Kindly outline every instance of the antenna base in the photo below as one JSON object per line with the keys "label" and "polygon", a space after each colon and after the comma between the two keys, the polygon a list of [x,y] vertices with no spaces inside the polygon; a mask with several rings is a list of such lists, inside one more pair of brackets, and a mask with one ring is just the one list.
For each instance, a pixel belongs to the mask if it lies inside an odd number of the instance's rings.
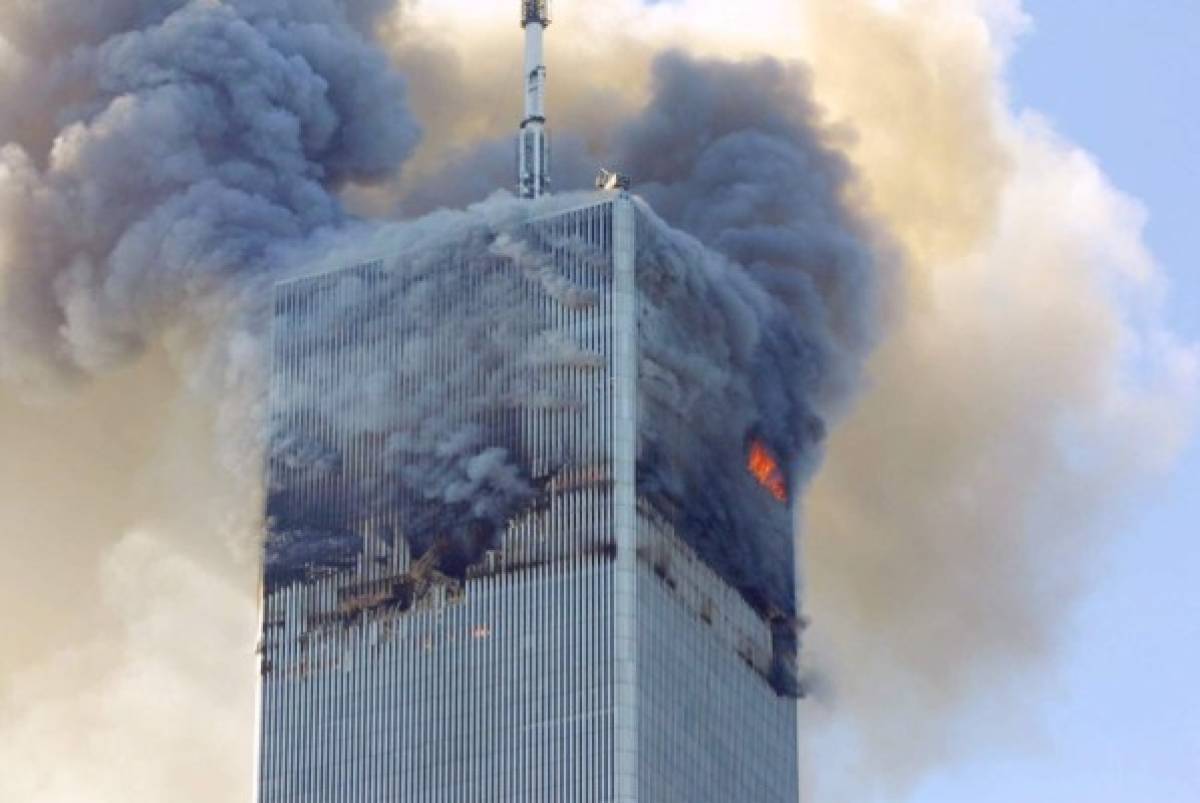
{"label": "antenna base", "polygon": [[551,19],[549,4],[549,0],[521,0],[522,16],[521,25],[524,27],[532,23],[537,23],[544,27],[550,25]]}

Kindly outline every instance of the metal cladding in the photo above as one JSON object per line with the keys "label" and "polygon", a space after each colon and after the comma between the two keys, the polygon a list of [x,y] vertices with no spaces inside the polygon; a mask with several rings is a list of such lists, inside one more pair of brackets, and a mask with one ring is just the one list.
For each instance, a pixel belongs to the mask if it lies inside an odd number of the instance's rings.
{"label": "metal cladding", "polygon": [[[718,328],[685,316],[683,285],[706,282],[675,260],[661,223],[622,192],[597,201],[553,213],[508,231],[477,232],[420,264],[382,261],[280,285],[277,292],[268,570],[262,649],[261,803],[395,799],[410,801],[794,801],[798,794],[796,764],[794,589],[790,509],[746,469],[748,439],[767,444],[785,467],[793,446],[754,404],[720,414],[731,433],[703,446],[711,465],[689,473],[667,456],[675,439],[688,463],[698,446],[684,430],[692,405],[725,403],[715,387],[671,400],[682,367],[665,353],[683,341],[715,366],[734,359]],[[745,580],[768,565],[772,586],[750,587]],[[462,316],[476,316],[464,335]]]}
{"label": "metal cladding", "polygon": [[522,25],[525,36],[524,71],[524,115],[518,138],[518,196],[529,199],[538,198],[548,192],[550,184],[549,171],[549,144],[545,126],[546,120],[545,100],[547,71],[545,66],[543,41],[545,29],[550,23],[548,0],[522,0]]}

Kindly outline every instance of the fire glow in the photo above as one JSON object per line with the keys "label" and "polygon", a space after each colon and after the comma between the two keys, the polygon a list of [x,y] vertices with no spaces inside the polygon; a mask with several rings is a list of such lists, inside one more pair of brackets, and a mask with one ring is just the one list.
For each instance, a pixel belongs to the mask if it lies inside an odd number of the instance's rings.
{"label": "fire glow", "polygon": [[768,448],[759,439],[751,442],[747,465],[748,470],[762,486],[766,489],[780,502],[787,502],[788,496],[785,479],[778,462]]}

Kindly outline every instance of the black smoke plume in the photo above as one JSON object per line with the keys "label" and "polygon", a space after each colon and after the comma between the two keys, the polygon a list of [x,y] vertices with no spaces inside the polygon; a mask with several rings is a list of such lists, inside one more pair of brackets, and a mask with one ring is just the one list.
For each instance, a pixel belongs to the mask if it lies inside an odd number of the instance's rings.
{"label": "black smoke plume", "polygon": [[[565,388],[544,386],[536,398],[515,398],[506,373],[541,361],[591,358],[539,325],[516,285],[532,283],[565,303],[587,303],[587,292],[544,264],[516,258],[517,278],[499,278],[484,310],[468,302],[435,315],[422,292],[446,266],[502,257],[501,235],[531,213],[501,194],[464,212],[437,212],[402,223],[365,222],[346,212],[342,190],[392,178],[416,143],[419,128],[405,106],[404,82],[368,37],[381,2],[110,2],[74,17],[52,2],[5,17],[5,39],[24,43],[15,67],[42,80],[4,83],[12,114],[0,126],[0,210],[5,248],[1,367],[8,378],[73,378],[110,369],[180,329],[202,332],[220,383],[241,383],[239,350],[263,365],[272,285],[296,272],[353,264],[370,252],[389,254],[390,271],[408,273],[394,302],[415,337],[437,338],[439,348],[478,355],[469,373],[489,376],[475,409],[572,404]],[[764,441],[779,458],[795,495],[816,464],[827,420],[851,389],[874,332],[874,242],[845,204],[851,172],[828,143],[802,69],[767,60],[744,64],[701,61],[670,52],[655,62],[652,99],[633,119],[614,122],[611,153],[588,153],[582,133],[560,137],[559,189],[583,182],[596,162],[631,171],[646,202],[639,282],[643,311],[643,429],[639,446],[639,483],[699,549],[759,607],[795,615],[790,548],[790,520],[782,530],[748,500],[745,456],[749,438]],[[371,438],[386,466],[381,487],[345,487],[334,503],[316,507],[272,495],[271,517],[282,524],[268,554],[284,571],[345,560],[362,535],[346,521],[368,518],[398,493],[421,501],[403,527],[416,555],[427,549],[433,532],[456,533],[457,563],[469,563],[537,492],[540,479],[522,459],[518,443],[443,414],[438,401],[458,380],[448,375],[407,410],[370,395],[372,376],[360,383],[328,381],[314,389],[315,419],[353,439]],[[510,158],[511,146],[487,142],[399,205],[405,210],[478,201],[479,177]],[[345,453],[307,433],[268,428],[271,460],[283,472],[346,478]],[[349,303],[320,323],[320,337],[355,323]],[[512,334],[510,343],[483,336],[498,330]]]}
{"label": "black smoke plume", "polygon": [[[814,352],[815,366],[792,376],[792,387],[819,401],[827,414],[856,386],[860,364],[870,350],[879,327],[879,271],[882,242],[847,206],[854,176],[849,165],[835,149],[810,94],[807,68],[770,59],[741,63],[697,59],[676,51],[659,56],[653,67],[653,97],[645,109],[618,132],[610,162],[635,177],[638,192],[667,223],[696,237],[746,271],[768,294],[786,306]],[[753,376],[766,378],[781,366],[766,365]]]}

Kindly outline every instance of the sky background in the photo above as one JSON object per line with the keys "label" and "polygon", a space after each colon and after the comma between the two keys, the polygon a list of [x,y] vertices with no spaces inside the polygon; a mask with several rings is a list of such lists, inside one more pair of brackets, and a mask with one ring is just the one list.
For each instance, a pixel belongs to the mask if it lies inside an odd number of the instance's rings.
{"label": "sky background", "polygon": [[[1114,523],[1114,540],[1096,559],[1091,589],[1071,619],[1058,665],[1043,688],[1030,690],[1042,732],[1028,733],[1022,744],[986,752],[931,776],[912,800],[916,803],[1012,801],[1194,803],[1200,796],[1200,451],[1195,439],[1173,475],[1141,494],[1126,520]],[[1168,320],[1188,340],[1200,339],[1200,271],[1195,250],[1200,211],[1200,4],[1194,0],[1103,0],[1025,0],[1034,27],[1021,39],[1008,71],[1013,105],[1047,116],[1064,136],[1093,154],[1117,188],[1142,201],[1148,212],[1147,241],[1170,280]]]}

